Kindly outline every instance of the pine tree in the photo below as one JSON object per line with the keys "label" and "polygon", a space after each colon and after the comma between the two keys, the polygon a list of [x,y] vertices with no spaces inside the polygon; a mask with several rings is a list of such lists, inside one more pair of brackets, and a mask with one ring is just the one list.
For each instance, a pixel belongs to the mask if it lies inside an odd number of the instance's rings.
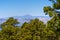
{"label": "pine tree", "polygon": [[[48,0],[52,2],[52,7],[50,6],[45,6],[44,9],[45,14],[47,14],[51,17],[54,17],[46,24],[48,24],[47,27],[51,27],[48,29],[52,28],[50,29],[53,30],[55,32],[56,36],[57,37],[59,37],[57,39],[60,38],[59,34],[60,36],[59,32],[60,34],[60,11],[57,10],[60,10],[60,0]],[[60,40],[60,39],[59,39],[59,40]]]}
{"label": "pine tree", "polygon": [[10,18],[5,22],[1,24],[0,36],[0,40],[16,40],[17,39],[16,36],[20,30],[21,29],[17,26],[14,25],[18,24],[18,21],[15,19],[11,17],[12,18]]}

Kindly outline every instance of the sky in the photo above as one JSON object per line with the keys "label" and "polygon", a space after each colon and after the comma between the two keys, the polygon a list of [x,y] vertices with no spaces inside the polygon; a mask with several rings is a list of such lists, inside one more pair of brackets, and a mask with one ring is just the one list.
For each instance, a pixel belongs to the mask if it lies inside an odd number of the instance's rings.
{"label": "sky", "polygon": [[47,5],[51,6],[51,2],[47,0],[0,0],[0,18],[2,18],[14,16],[22,16],[26,15],[39,16],[45,16],[44,12],[43,11],[43,7],[45,6],[49,6]]}

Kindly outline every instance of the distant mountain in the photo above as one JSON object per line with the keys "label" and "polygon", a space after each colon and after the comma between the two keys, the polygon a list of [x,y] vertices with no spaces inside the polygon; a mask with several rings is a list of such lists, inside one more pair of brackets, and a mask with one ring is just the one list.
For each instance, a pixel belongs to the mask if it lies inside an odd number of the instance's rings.
{"label": "distant mountain", "polygon": [[2,18],[0,18],[0,24],[6,21],[6,19]]}
{"label": "distant mountain", "polygon": [[[33,19],[37,18],[45,23],[50,19],[48,16],[36,16],[27,15],[23,16],[13,16],[13,18],[17,19],[20,23],[21,26],[24,22],[28,22],[32,19]],[[0,20],[0,24],[6,21],[8,18],[1,18]]]}

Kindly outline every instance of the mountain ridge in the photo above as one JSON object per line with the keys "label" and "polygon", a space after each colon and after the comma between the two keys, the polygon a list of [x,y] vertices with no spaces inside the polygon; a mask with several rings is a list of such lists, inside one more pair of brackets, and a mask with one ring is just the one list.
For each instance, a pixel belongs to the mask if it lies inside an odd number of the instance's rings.
{"label": "mountain ridge", "polygon": [[[16,19],[20,22],[21,26],[24,22],[29,22],[29,21],[34,19],[37,18],[42,21],[42,22],[47,23],[47,21],[51,18],[47,16],[36,16],[26,15],[24,16],[14,16],[12,17]],[[1,24],[6,21],[9,17],[7,18],[0,18],[0,24]]]}

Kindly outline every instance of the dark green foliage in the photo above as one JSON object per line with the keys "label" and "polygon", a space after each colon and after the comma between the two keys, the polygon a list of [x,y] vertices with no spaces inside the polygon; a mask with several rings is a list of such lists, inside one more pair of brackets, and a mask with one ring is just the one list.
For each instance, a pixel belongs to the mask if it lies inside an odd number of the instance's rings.
{"label": "dark green foliage", "polygon": [[[42,35],[44,35],[43,31],[44,33],[45,24],[43,22],[39,21],[40,20],[36,18],[36,19],[30,21],[29,23],[25,22],[21,27],[20,29],[18,26],[12,25],[13,24],[17,24],[18,21],[16,19],[16,23],[14,18],[10,19],[12,18],[10,18],[0,26],[3,26],[1,27],[2,29],[0,31],[0,40],[41,40],[45,37]],[[10,20],[14,19],[13,20],[13,21]],[[9,21],[8,22],[8,20],[9,20]]]}
{"label": "dark green foliage", "polygon": [[13,18],[9,18],[7,21],[2,24],[1,25],[0,36],[0,40],[16,40],[16,36],[17,34],[20,30],[21,29],[17,26],[14,25],[18,24],[18,21],[17,20]]}
{"label": "dark green foliage", "polygon": [[[44,8],[44,12],[47,13],[50,17],[54,17],[49,21],[48,22],[47,27],[54,32],[56,36],[56,40],[60,40],[60,11],[56,11],[59,10],[60,10],[60,0],[49,0],[53,2],[51,3],[53,3],[51,8],[49,9],[49,6],[45,7]],[[51,9],[55,9],[53,10],[49,10]]]}
{"label": "dark green foliage", "polygon": [[[43,22],[36,18],[37,19],[31,20],[29,23],[25,22],[21,27],[15,26],[15,25],[11,25],[11,23],[15,24],[15,22],[12,22],[12,21],[9,22],[9,21],[8,21],[10,24],[6,24],[7,23],[7,21],[5,22],[1,25],[2,26],[2,29],[0,30],[0,40],[57,40],[57,38],[56,35],[58,32],[57,32],[57,29],[53,28],[56,27],[57,28],[56,26],[58,26],[59,24],[58,25],[54,26],[54,20],[56,25],[57,24],[56,20],[60,19],[58,17],[54,17],[53,19],[51,19],[52,21],[48,21],[48,24],[47,25],[45,24]],[[15,19],[13,18],[13,21],[15,21]],[[18,21],[16,20],[16,25]],[[10,18],[8,20],[12,20]],[[55,33],[56,31],[57,33]],[[53,27],[54,26],[54,27]]]}
{"label": "dark green foliage", "polygon": [[49,14],[50,17],[51,15],[51,17],[55,15],[55,13],[59,16],[58,14],[60,14],[60,11],[56,11],[60,9],[60,0],[49,0],[52,1],[53,5],[52,3],[52,7],[50,6],[45,6],[43,10],[44,10],[45,13]]}

